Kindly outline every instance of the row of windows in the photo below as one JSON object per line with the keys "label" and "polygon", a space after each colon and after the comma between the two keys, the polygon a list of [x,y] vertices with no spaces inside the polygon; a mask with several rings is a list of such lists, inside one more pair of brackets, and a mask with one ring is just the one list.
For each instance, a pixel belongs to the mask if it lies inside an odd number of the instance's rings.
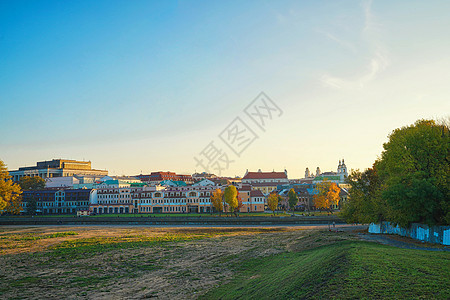
{"label": "row of windows", "polygon": [[130,193],[130,190],[119,189],[107,190],[99,189],[98,192],[99,194],[104,193]]}
{"label": "row of windows", "polygon": [[123,195],[113,194],[109,194],[107,195],[98,195],[98,198],[101,199],[119,198],[130,198],[130,195],[126,195],[122,194]]}
{"label": "row of windows", "polygon": [[[179,206],[175,207],[163,207],[163,211],[166,212],[184,212],[186,211],[186,207],[182,207]],[[143,212],[151,212],[151,207],[141,207],[140,211]]]}
{"label": "row of windows", "polygon": [[[167,192],[165,193],[155,192],[152,197],[152,193],[140,193],[142,194],[136,193],[131,196],[138,198],[139,197],[150,197],[154,198],[167,197],[186,197],[183,193],[171,193]],[[208,192],[202,193],[192,192],[188,192],[190,193],[187,193],[187,197],[204,197],[208,197],[212,194]]]}
{"label": "row of windows", "polygon": [[[64,202],[60,203],[50,202],[37,202],[36,205],[38,207],[51,207],[70,206],[89,206],[89,201],[78,201],[76,202]],[[29,206],[29,203],[27,202],[22,202],[22,206],[25,207]]]}
{"label": "row of windows", "polygon": [[145,204],[150,204],[154,203],[155,204],[162,203],[166,203],[170,204],[177,203],[181,204],[190,203],[197,203],[210,202],[210,198],[197,198],[191,199],[187,198],[183,198],[179,199],[146,199],[140,200],[140,203]]}
{"label": "row of windows", "polygon": [[113,204],[117,203],[124,204],[131,204],[131,200],[119,200],[121,201],[117,200],[99,200],[99,204]]}

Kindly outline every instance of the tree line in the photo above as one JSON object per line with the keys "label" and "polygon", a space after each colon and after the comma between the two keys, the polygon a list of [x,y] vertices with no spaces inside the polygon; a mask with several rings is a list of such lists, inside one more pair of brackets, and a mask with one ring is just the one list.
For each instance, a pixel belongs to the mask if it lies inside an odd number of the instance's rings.
{"label": "tree line", "polygon": [[408,226],[412,223],[421,223],[431,225],[450,225],[450,176],[449,121],[419,120],[413,124],[396,129],[389,135],[388,140],[383,146],[383,150],[380,157],[375,161],[372,167],[362,171],[356,170],[351,172],[348,178],[350,187],[348,200],[343,207],[342,215],[347,222],[362,223],[389,221],[404,227]]}

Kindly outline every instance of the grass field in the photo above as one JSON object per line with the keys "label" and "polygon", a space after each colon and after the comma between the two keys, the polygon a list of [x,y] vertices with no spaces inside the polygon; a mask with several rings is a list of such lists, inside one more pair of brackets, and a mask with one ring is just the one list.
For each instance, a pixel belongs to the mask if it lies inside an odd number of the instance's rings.
{"label": "grass field", "polygon": [[433,299],[450,299],[450,253],[402,249],[361,241],[355,233],[322,231],[312,228],[182,228],[118,227],[49,227],[0,227],[0,299],[112,298],[151,298],[254,299],[321,299],[325,298],[408,299],[414,298]]}
{"label": "grass field", "polygon": [[231,282],[209,292],[201,298],[206,299],[294,299],[314,298],[323,299],[329,298],[342,299],[411,299],[415,298],[432,299],[449,299],[450,295],[449,262],[450,257],[448,253],[432,253],[425,251],[415,251],[403,249],[397,249],[387,246],[364,242],[340,242],[335,244],[301,252],[294,252],[279,254],[274,256],[249,260],[237,267],[238,273]]}

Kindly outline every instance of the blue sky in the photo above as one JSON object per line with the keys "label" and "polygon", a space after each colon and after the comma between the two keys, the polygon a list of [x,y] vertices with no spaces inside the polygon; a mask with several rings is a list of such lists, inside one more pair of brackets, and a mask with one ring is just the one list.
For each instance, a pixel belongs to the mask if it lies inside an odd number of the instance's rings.
{"label": "blue sky", "polygon": [[161,170],[169,170],[186,173],[201,171],[192,159],[237,116],[243,116],[243,109],[263,90],[283,111],[283,115],[271,122],[265,132],[258,132],[259,138],[224,171],[224,175],[243,175],[246,169],[280,170],[287,168],[290,177],[301,177],[306,167],[333,171],[343,156],[349,168],[368,168],[380,153],[390,131],[421,118],[447,117],[450,110],[450,17],[450,3],[446,1],[329,1],[325,2],[277,1],[0,1],[0,157],[11,169],[56,157],[91,160],[96,168],[107,169],[113,174],[133,174]]}

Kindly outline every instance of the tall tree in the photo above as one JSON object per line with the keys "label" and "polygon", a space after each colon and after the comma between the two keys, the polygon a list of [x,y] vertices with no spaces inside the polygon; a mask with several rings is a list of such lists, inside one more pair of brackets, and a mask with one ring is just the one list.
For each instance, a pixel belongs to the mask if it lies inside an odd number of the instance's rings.
{"label": "tall tree", "polygon": [[353,172],[349,178],[349,182],[351,186],[348,202],[344,207],[343,211],[345,220],[364,222],[376,222],[386,220],[400,225],[404,227],[413,222],[425,223],[429,225],[444,224],[450,224],[450,145],[449,124],[445,122],[438,123],[432,120],[418,120],[415,124],[396,129],[390,134],[388,142],[383,145],[384,149],[379,160],[375,162],[373,168],[362,172]]}
{"label": "tall tree", "polygon": [[268,206],[271,211],[272,211],[274,216],[275,216],[275,210],[277,209],[278,205],[279,195],[277,193],[273,192],[268,197]]}
{"label": "tall tree", "polygon": [[225,188],[224,194],[224,198],[225,202],[228,206],[228,209],[230,213],[233,213],[234,211],[237,207],[238,206],[237,191],[236,187],[232,185],[229,185],[229,186]]}
{"label": "tall tree", "polygon": [[291,188],[288,193],[288,201],[290,209],[292,213],[293,215],[294,213],[294,209],[298,202],[298,198],[297,194],[293,188]]}
{"label": "tall tree", "polygon": [[403,226],[407,226],[410,222],[421,222],[429,225],[450,223],[450,137],[448,124],[443,123],[439,124],[432,120],[418,120],[415,124],[394,130],[389,137],[389,141],[383,145],[384,150],[378,165],[379,175],[384,184],[382,196],[387,202],[390,209],[388,219]]}
{"label": "tall tree", "polygon": [[8,172],[6,166],[2,160],[0,160],[0,214],[5,213],[19,214],[22,210],[21,203],[21,195],[22,191],[19,185],[14,183],[11,179],[11,177]]}
{"label": "tall tree", "polygon": [[211,198],[211,202],[216,211],[220,212],[219,213],[219,216],[223,211],[223,196],[224,194],[221,189],[217,188],[212,194],[210,198]]}

